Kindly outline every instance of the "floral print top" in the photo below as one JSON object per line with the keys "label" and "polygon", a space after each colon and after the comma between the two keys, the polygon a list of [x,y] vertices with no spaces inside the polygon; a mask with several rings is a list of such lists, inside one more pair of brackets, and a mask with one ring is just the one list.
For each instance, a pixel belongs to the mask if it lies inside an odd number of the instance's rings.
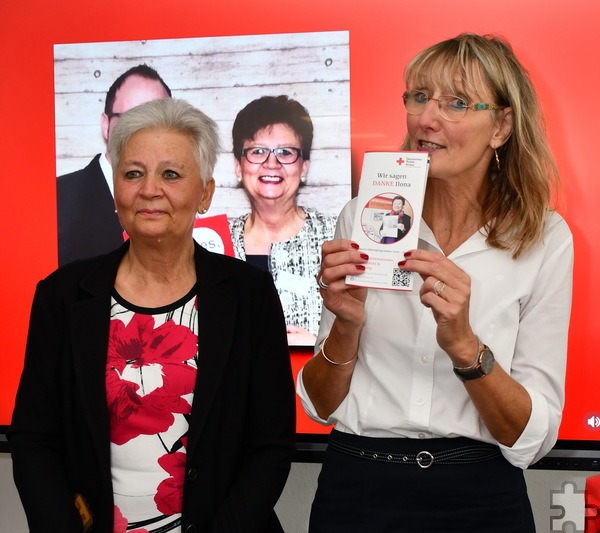
{"label": "floral print top", "polygon": [[188,423],[196,380],[198,349],[196,288],[172,305],[154,309],[140,308],[125,301],[117,294],[113,294],[106,371],[106,391],[110,418],[111,464],[115,508],[114,533],[140,533],[163,532],[180,533],[184,475],[185,471]]}

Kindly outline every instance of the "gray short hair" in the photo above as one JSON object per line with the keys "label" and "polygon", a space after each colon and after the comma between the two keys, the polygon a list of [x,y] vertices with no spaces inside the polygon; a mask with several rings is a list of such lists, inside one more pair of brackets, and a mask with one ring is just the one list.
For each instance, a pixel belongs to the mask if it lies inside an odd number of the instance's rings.
{"label": "gray short hair", "polygon": [[133,135],[142,130],[153,128],[166,128],[189,135],[196,149],[194,154],[200,169],[202,179],[205,183],[212,176],[217,159],[221,149],[218,127],[215,121],[198,109],[181,99],[159,99],[142,104],[131,109],[121,115],[110,135],[108,146],[112,167],[115,174],[119,163],[121,153],[125,145]]}

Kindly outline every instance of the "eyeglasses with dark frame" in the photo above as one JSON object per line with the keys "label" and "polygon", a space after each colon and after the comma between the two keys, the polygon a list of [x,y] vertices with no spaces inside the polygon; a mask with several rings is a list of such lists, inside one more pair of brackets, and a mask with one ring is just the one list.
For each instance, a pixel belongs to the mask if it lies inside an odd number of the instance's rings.
{"label": "eyeglasses with dark frame", "polygon": [[109,112],[111,113],[107,113],[107,116],[109,121],[113,118],[118,118],[124,113],[116,112],[117,113]]}
{"label": "eyeglasses with dark frame", "polygon": [[244,148],[242,151],[242,156],[246,158],[250,163],[257,164],[264,164],[267,160],[272,152],[278,162],[283,165],[287,165],[295,163],[302,155],[302,149],[294,147],[282,147],[272,148],[258,146],[254,147]]}
{"label": "eyeglasses with dark frame", "polygon": [[487,110],[499,110],[505,107],[492,103],[469,103],[463,98],[452,95],[443,95],[436,98],[430,97],[426,92],[418,90],[410,90],[403,93],[403,100],[407,113],[411,115],[419,115],[424,112],[426,104],[431,100],[436,100],[441,117],[448,121],[457,121],[463,118],[468,110],[478,111]]}

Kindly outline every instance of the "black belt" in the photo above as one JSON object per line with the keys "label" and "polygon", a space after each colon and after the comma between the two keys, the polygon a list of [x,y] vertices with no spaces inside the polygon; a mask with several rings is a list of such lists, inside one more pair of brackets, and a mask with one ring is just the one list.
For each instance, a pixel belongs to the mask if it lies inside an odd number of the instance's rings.
{"label": "black belt", "polygon": [[367,450],[336,441],[334,438],[330,437],[328,446],[338,451],[356,457],[379,462],[405,464],[415,464],[422,468],[428,468],[434,464],[457,465],[482,462],[493,459],[501,455],[500,449],[495,445],[484,443],[451,448],[446,450],[431,452],[424,450],[415,454]]}

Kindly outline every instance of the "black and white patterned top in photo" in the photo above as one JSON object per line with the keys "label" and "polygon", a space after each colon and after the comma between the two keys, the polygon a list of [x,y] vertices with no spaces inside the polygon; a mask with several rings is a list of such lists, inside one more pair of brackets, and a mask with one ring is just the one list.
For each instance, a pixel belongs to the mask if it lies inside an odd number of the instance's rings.
{"label": "black and white patterned top in photo", "polygon": [[[273,277],[282,305],[287,324],[304,328],[316,335],[318,331],[321,313],[322,301],[316,281],[316,276],[319,271],[321,258],[321,246],[323,242],[333,238],[337,217],[325,215],[312,208],[302,207],[305,214],[305,222],[298,234],[287,241],[272,243],[268,260],[269,270]],[[239,259],[246,260],[246,254],[244,246],[244,225],[251,213],[248,213],[231,221],[230,226],[235,254]]]}

